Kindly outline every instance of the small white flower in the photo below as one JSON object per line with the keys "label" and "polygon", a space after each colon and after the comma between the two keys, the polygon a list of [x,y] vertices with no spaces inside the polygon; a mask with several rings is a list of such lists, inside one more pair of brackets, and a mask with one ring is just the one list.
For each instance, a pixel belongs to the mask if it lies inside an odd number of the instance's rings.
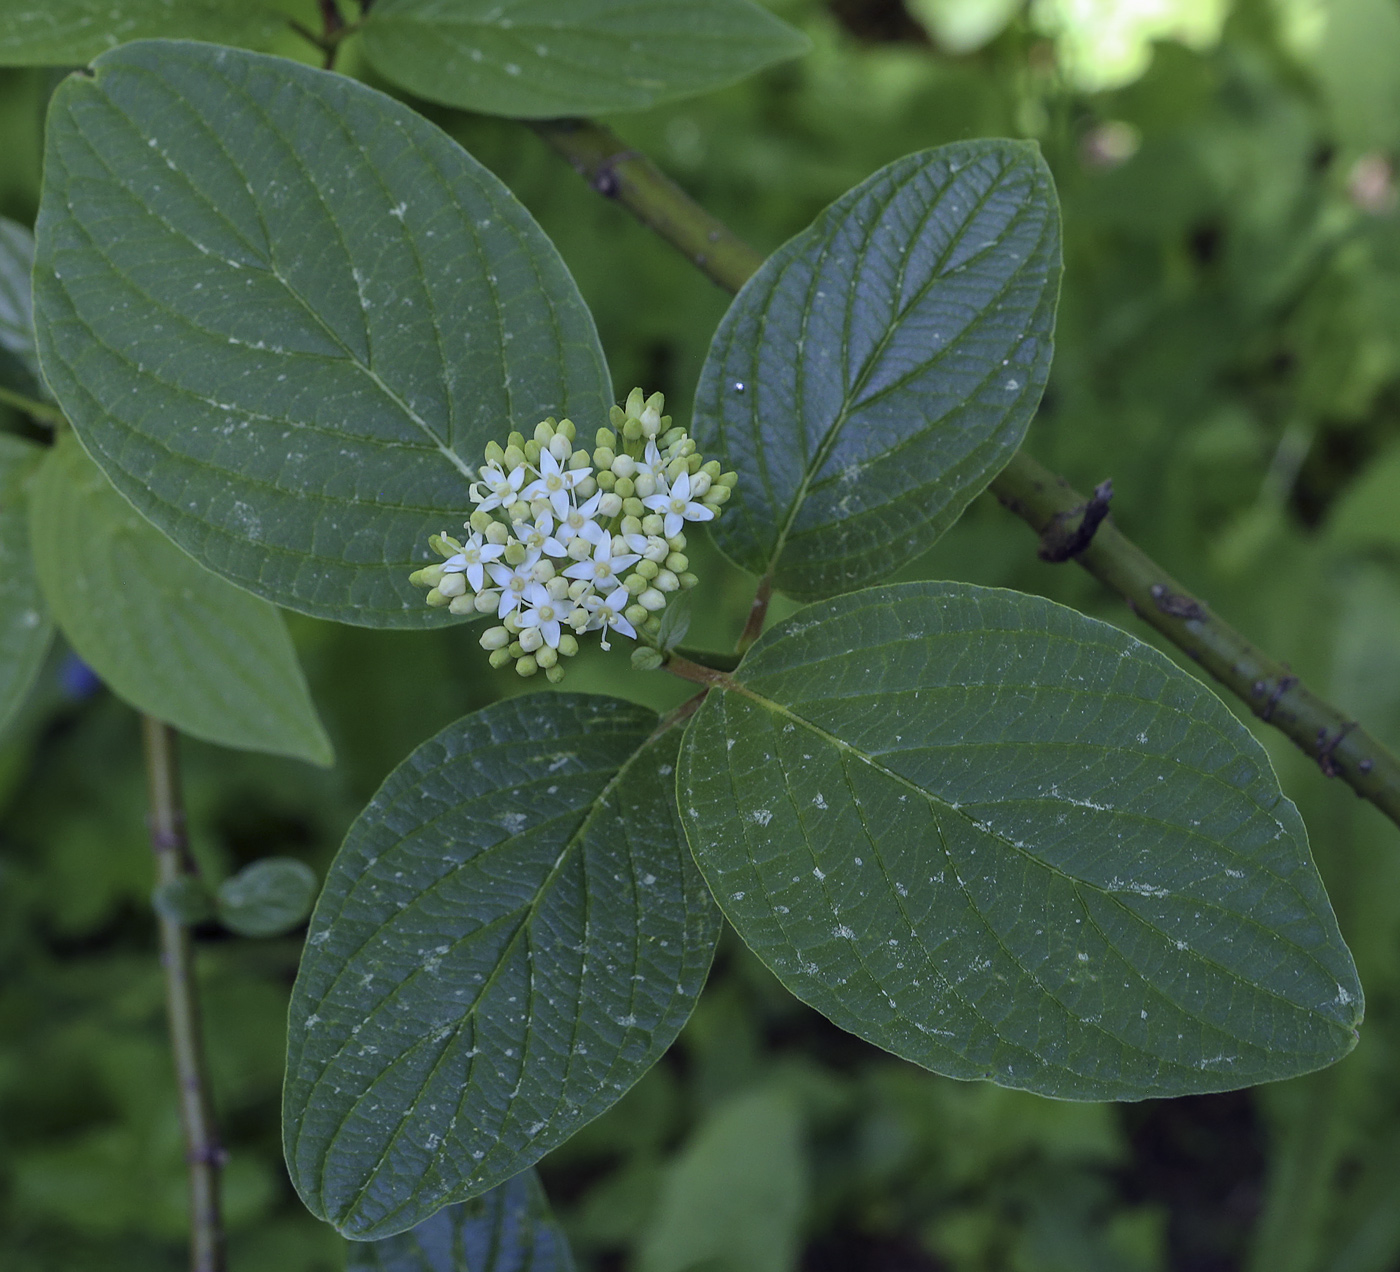
{"label": "small white flower", "polygon": [[605,536],[595,547],[591,558],[582,560],[564,571],[565,576],[573,579],[590,581],[600,589],[606,590],[612,586],[618,574],[635,564],[639,557],[636,553],[626,553],[614,556],[613,551],[615,545],[612,539]]}
{"label": "small white flower", "polygon": [[528,608],[523,609],[519,619],[521,629],[538,628],[545,644],[552,648],[558,648],[561,632],[560,623],[566,616],[570,608],[556,600],[543,585],[535,583],[526,588],[523,599]]}
{"label": "small white flower", "polygon": [[542,451],[539,460],[539,478],[522,491],[522,498],[527,501],[538,499],[548,500],[555,514],[561,521],[567,516],[570,506],[570,493],[577,484],[592,473],[592,468],[564,469],[549,451]]}
{"label": "small white flower", "polygon": [[449,558],[442,567],[446,573],[465,573],[473,591],[480,592],[484,585],[485,565],[499,558],[504,552],[504,546],[485,542],[481,534],[474,532],[463,546],[462,551]]}
{"label": "small white flower", "polygon": [[503,619],[511,612],[519,607],[528,588],[539,585],[534,580],[530,564],[524,564],[513,569],[508,566],[494,563],[487,568],[492,580],[502,590],[497,612],[498,619]]}
{"label": "small white flower", "polygon": [[[478,503],[478,510],[489,512],[498,507],[508,506],[517,500],[526,475],[525,467],[519,464],[508,474],[495,464],[480,467],[482,482],[473,483],[469,490],[472,500]],[[483,488],[490,493],[484,495],[479,493]]]}
{"label": "small white flower", "polygon": [[625,537],[625,542],[630,550],[647,559],[659,563],[665,560],[671,550],[666,540],[656,535],[632,534]]}
{"label": "small white flower", "polygon": [[664,532],[666,537],[670,538],[680,533],[684,520],[705,521],[713,519],[714,513],[711,509],[691,499],[691,488],[689,472],[682,472],[671,486],[669,493],[658,492],[642,501],[647,508],[664,516]]}
{"label": "small white flower", "polygon": [[[605,535],[603,528],[593,519],[597,516],[603,496],[600,492],[578,507],[570,509],[561,520],[560,529],[566,539],[582,538],[591,545],[596,545]],[[565,555],[565,550],[561,549],[559,555]]]}
{"label": "small white flower", "polygon": [[587,630],[601,630],[600,647],[606,651],[611,648],[607,638],[610,627],[633,639],[637,638],[635,630],[623,615],[626,608],[631,601],[630,595],[625,587],[618,586],[607,598],[594,594],[584,597],[583,605],[592,614]]}
{"label": "small white flower", "polygon": [[542,553],[557,557],[566,556],[566,546],[553,536],[554,520],[547,510],[539,515],[532,527],[523,522],[514,522],[515,537],[527,548],[527,561],[531,565],[538,561]]}
{"label": "small white flower", "polygon": [[637,462],[637,473],[649,475],[654,479],[664,480],[666,463],[660,453],[655,440],[648,440],[645,449],[643,459]]}

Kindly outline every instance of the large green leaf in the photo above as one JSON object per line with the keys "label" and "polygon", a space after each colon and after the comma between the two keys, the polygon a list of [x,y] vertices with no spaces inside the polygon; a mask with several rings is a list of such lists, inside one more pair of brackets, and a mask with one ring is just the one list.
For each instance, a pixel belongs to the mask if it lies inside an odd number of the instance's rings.
{"label": "large green leaf", "polygon": [[332,750],[315,712],[289,636],[276,608],[209,572],[178,549],[120,497],[70,434],[64,433],[47,456],[33,484],[30,503],[30,530],[36,569],[50,610],[75,651],[122,699],[195,737],[232,747],[273,752],[329,765]]}
{"label": "large green leaf", "polygon": [[616,1101],[666,1049],[689,1014],[714,952],[719,917],[688,852],[674,807],[675,729],[650,742],[655,715],[615,699],[570,695],[533,695],[505,701],[458,721],[421,746],[394,771],[351,829],[318,902],[292,1001],[283,1133],[291,1177],[310,1209],[352,1237],[368,1239],[409,1229],[445,1204],[479,1194],[513,1176]]}
{"label": "large green leaf", "polygon": [[732,506],[712,533],[726,555],[791,595],[812,598],[844,591],[884,577],[932,544],[1011,457],[1024,435],[1049,373],[1060,267],[1058,205],[1048,170],[1033,143],[976,140],[915,154],[887,166],[825,210],[810,227],[776,252],[743,288],[716,333],[697,390],[693,431],[702,452],[719,454],[741,475]]}
{"label": "large green leaf", "polygon": [[775,62],[803,54],[810,46],[805,36],[748,0],[539,0],[378,0],[363,25],[364,48],[373,67],[390,80],[429,100],[485,113],[534,118],[644,109],[660,102],[723,86]]}
{"label": "large green leaf", "polygon": [[0,384],[32,397],[44,395],[35,352],[31,303],[31,278],[34,250],[33,238],[27,228],[0,216]]}
{"label": "large green leaf", "polygon": [[933,1070],[1074,1099],[1126,1099],[1225,1089],[1306,1072],[1340,1058],[1355,1044],[1363,993],[1310,855],[1301,818],[1281,793],[1263,749],[1214,695],[1159,653],[1112,627],[1036,597],[957,584],[922,583],[869,590],[808,608],[758,641],[729,688],[710,694],[687,732],[680,777],[682,817],[703,872],[731,923],[794,993],[852,1032]]}
{"label": "large green leaf", "polygon": [[121,42],[156,36],[177,37],[256,47],[266,46],[283,20],[253,0],[0,0],[0,66],[71,66],[84,63]]}
{"label": "large green leaf", "polygon": [[556,1222],[534,1170],[528,1170],[477,1198],[442,1209],[406,1233],[373,1241],[355,1243],[350,1248],[346,1272],[572,1272],[575,1266],[564,1234]]}
{"label": "large green leaf", "polygon": [[29,538],[26,485],[45,454],[41,447],[9,434],[0,433],[0,730],[18,708],[38,672],[52,636],[52,627],[34,570]]}
{"label": "large green leaf", "polygon": [[425,626],[456,619],[424,605],[407,572],[428,559],[427,535],[460,526],[485,442],[551,414],[574,413],[585,429],[601,418],[612,395],[592,320],[554,247],[504,186],[422,116],[358,83],[284,60],[200,44],[161,41],[130,44],[96,60],[94,78],[72,77],[56,92],[50,112],[43,198],[37,227],[36,318],[44,373],[89,450],[123,494],[197,560],[261,596],[302,612],[369,626]]}

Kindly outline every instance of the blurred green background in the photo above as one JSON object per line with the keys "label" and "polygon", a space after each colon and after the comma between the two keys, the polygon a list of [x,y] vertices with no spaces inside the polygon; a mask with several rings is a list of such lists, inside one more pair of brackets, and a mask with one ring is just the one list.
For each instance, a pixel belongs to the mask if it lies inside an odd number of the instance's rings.
{"label": "blurred green background", "polygon": [[[716,95],[608,122],[762,250],[772,250],[842,191],[900,154],[972,135],[1036,137],[1064,199],[1066,270],[1054,374],[1027,447],[1083,489],[1112,476],[1118,523],[1192,590],[1391,743],[1400,747],[1400,129],[1400,0],[936,0],[772,0],[816,45],[808,57]],[[856,1042],[787,996],[730,934],[681,1041],[620,1105],[543,1162],[542,1175],[586,1272],[1154,1272],[1383,1272],[1400,1267],[1400,845],[1395,827],[1261,725],[1286,790],[1299,804],[1369,998],[1361,1046],[1337,1067],[1305,1079],[1242,1093],[1126,1106],[1074,1105],[934,1077]],[[137,719],[60,648],[20,720],[0,740],[0,1270],[158,1270],[183,1266],[184,1182],[154,943]],[[202,867],[215,880],[266,854],[292,854],[323,872],[352,816],[408,750],[460,714],[535,685],[489,670],[469,628],[418,635],[363,631],[292,618],[292,628],[339,758],[331,771],[189,743],[184,747],[192,830]],[[680,423],[726,297],[584,184],[523,126],[425,109],[522,197],[560,247],[595,312],[621,395],[634,384],[665,390]],[[282,1172],[277,1124],[285,1012],[300,939],[240,940],[209,928],[199,951],[216,1100],[229,1147],[228,1210],[235,1272],[339,1270],[343,1243],[301,1210]],[[985,496],[909,577],[953,578],[1038,592],[1150,636],[1119,601],[1073,567],[1039,564],[1027,529]],[[0,71],[0,212],[30,224],[37,202],[43,106],[54,74]],[[727,648],[740,628],[754,582],[703,549],[695,644]],[[662,674],[633,674],[623,649],[579,657],[567,686],[670,706],[687,692]]]}

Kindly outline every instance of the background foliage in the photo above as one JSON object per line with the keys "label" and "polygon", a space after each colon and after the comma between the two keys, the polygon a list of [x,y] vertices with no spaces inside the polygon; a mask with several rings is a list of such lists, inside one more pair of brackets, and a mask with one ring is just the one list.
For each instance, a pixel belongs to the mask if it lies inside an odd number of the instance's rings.
{"label": "background foliage", "polygon": [[[765,252],[881,164],[941,142],[994,134],[1039,140],[1064,202],[1065,274],[1055,366],[1027,448],[1083,488],[1112,475],[1119,523],[1186,585],[1391,743],[1400,741],[1400,250],[1392,166],[1400,146],[1400,7],[1392,0],[1181,0],[1154,26],[1110,42],[1130,5],[1112,5],[1080,27],[1069,16],[1095,7],[985,0],[785,0],[769,6],[812,38],[812,53],[723,91],[608,121]],[[680,1272],[687,1268],[1055,1271],[1241,1268],[1384,1272],[1400,1264],[1400,874],[1393,827],[1277,737],[1259,731],[1303,817],[1369,999],[1360,1047],[1330,1071],[1241,1094],[1123,1106],[1073,1105],[936,1078],[854,1041],[790,998],[731,935],[679,1045],[620,1105],[543,1161],[540,1173],[584,1269]],[[55,650],[30,703],[0,736],[0,1266],[17,1270],[179,1268],[183,1257],[184,1184],[156,966],[135,719],[69,650]],[[185,744],[195,849],[213,880],[270,853],[300,857],[322,874],[351,819],[401,757],[461,714],[522,690],[515,675],[487,671],[469,630],[371,632],[290,616],[288,623],[338,759],[334,768]],[[620,392],[639,382],[687,403],[727,297],[579,181],[522,126],[417,103],[523,199],[558,246],[593,310]],[[301,1209],[284,1178],[276,1129],[285,1014],[300,939],[223,940],[212,928],[201,949],[216,1098],[232,1153],[227,1179],[234,1268],[308,1271],[343,1267],[343,1242]],[[1037,592],[1148,634],[1074,567],[1039,564],[1025,528],[984,497],[904,578],[958,579]],[[0,213],[31,224],[37,201],[41,114],[57,73],[0,72]],[[580,656],[569,689],[616,694],[662,710],[686,696],[679,682],[630,673],[623,649]],[[752,582],[713,558],[691,639],[723,648],[740,629]],[[339,66],[379,84],[351,45]],[[315,60],[290,36],[278,52]]]}

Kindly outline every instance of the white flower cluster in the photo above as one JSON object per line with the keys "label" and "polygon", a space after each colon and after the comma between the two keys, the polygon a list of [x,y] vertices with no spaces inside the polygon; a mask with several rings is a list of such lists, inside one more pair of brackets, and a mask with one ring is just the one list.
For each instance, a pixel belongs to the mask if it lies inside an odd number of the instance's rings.
{"label": "white flower cluster", "polygon": [[492,442],[469,494],[477,507],[463,527],[470,533],[464,541],[444,534],[432,536],[430,545],[445,561],[414,572],[411,582],[428,588],[427,603],[460,614],[494,614],[501,623],[484,631],[480,642],[497,668],[513,661],[518,673],[527,677],[542,669],[554,684],[564,678],[559,659],[578,653],[578,634],[598,630],[605,650],[612,630],[635,639],[655,638],[670,594],[696,585],[685,551],[684,522],[713,520],[729,497],[737,477],[697,454],[694,441],[662,413],[664,397],[634,388],[624,408],[612,407],[611,428],[597,429],[595,450],[574,449],[574,423],[549,419],[537,425],[531,440],[512,432],[505,447]]}

